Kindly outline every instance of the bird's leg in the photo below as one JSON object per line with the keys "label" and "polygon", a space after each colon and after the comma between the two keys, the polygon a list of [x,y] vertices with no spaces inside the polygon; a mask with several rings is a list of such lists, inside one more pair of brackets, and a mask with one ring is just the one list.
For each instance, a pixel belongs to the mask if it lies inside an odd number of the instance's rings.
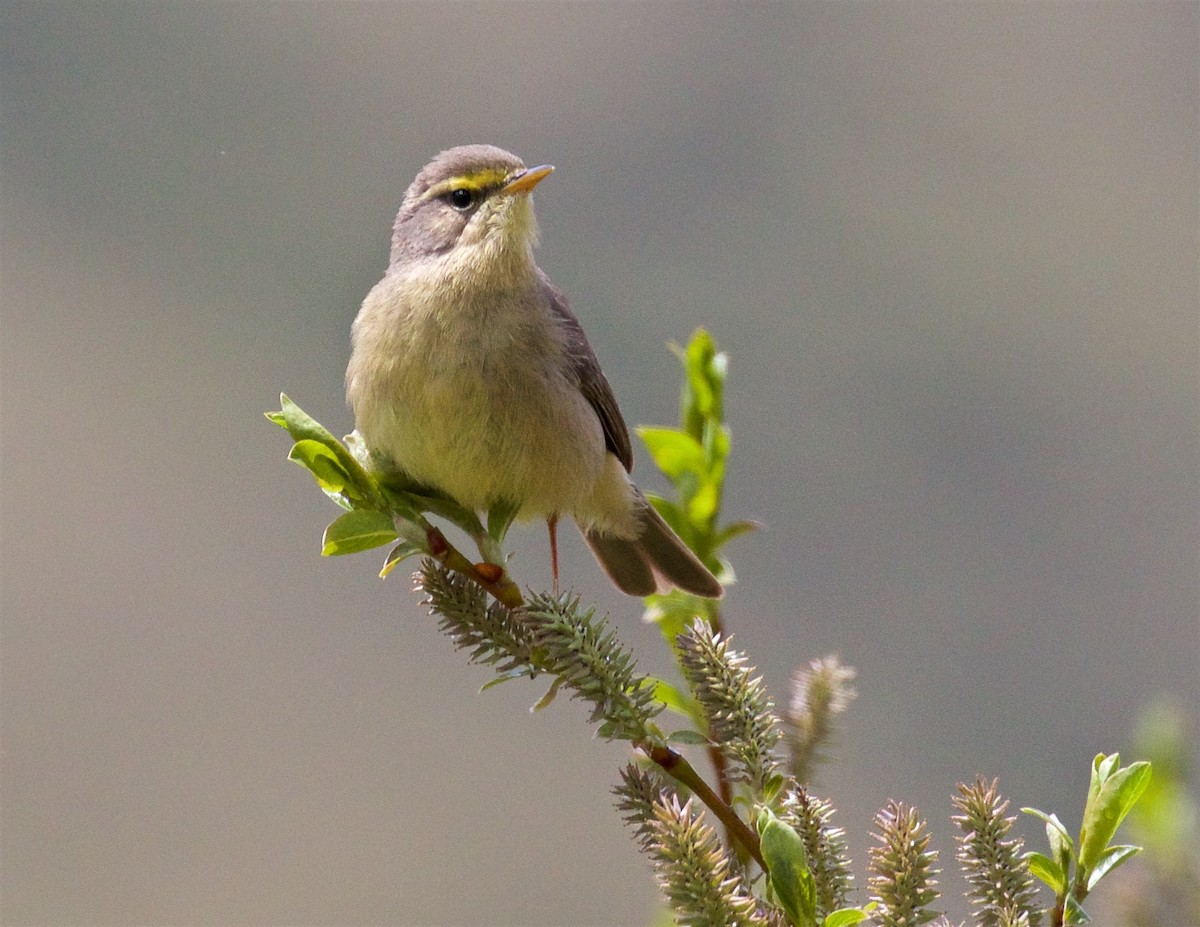
{"label": "bird's leg", "polygon": [[558,517],[555,513],[547,519],[547,523],[549,532],[553,583],[553,593],[556,598],[559,593],[559,573],[557,543],[557,525]]}

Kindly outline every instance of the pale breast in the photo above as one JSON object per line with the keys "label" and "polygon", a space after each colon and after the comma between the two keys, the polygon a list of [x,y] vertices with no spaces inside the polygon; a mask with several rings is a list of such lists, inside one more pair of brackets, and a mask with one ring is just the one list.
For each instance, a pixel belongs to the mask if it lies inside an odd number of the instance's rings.
{"label": "pale breast", "polygon": [[423,300],[424,310],[412,311],[412,293],[385,279],[368,297],[355,324],[353,357],[348,372],[348,392],[358,428],[369,446],[418,481],[438,487],[468,507],[483,509],[502,497],[521,502],[526,517],[573,512],[592,492],[603,471],[606,453],[600,421],[572,379],[557,321],[544,308],[514,297],[492,298],[485,304],[459,298]]}

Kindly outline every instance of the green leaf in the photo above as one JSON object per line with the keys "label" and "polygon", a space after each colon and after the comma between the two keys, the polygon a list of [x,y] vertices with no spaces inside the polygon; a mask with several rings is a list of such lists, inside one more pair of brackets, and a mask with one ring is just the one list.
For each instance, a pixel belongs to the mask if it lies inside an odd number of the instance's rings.
{"label": "green leaf", "polygon": [[673,647],[677,637],[687,629],[695,618],[703,613],[697,606],[697,598],[679,590],[673,590],[665,594],[654,594],[648,597],[644,620],[658,625],[661,633],[669,645]]}
{"label": "green leaf", "polygon": [[696,704],[689,694],[672,683],[657,677],[648,677],[648,681],[654,686],[654,698],[664,704],[667,709],[692,721],[696,715]]}
{"label": "green leaf", "polygon": [[1047,885],[1056,895],[1060,895],[1066,890],[1066,876],[1061,867],[1049,857],[1039,852],[1029,852],[1025,857],[1031,874]]}
{"label": "green leaf", "polygon": [[870,916],[868,911],[858,908],[842,908],[831,912],[827,915],[822,923],[823,927],[850,927],[865,920]]}
{"label": "green leaf", "polygon": [[[719,549],[727,543],[738,537],[762,528],[762,524],[752,520],[740,520],[725,525],[716,533],[713,543],[714,551]],[[859,909],[846,909],[850,911]]]}
{"label": "green leaf", "polygon": [[318,422],[306,413],[285,394],[281,393],[280,397],[281,409],[277,412],[266,413],[268,418],[286,428],[295,441],[313,439],[325,444],[338,443],[336,438]]}
{"label": "green leaf", "polygon": [[704,449],[695,438],[677,429],[669,428],[640,427],[636,429],[657,467],[674,482],[687,474],[703,476],[707,470]]}
{"label": "green leaf", "polygon": [[1067,829],[1055,815],[1046,813],[1034,808],[1024,807],[1020,811],[1038,818],[1046,823],[1046,833],[1053,857],[1064,871],[1070,859],[1075,857],[1075,846],[1074,841]]}
{"label": "green leaf", "polygon": [[707,473],[710,478],[717,482],[723,481],[724,475],[724,466],[729,456],[731,445],[731,437],[729,427],[714,421],[711,428],[706,429],[704,445],[708,464]]}
{"label": "green leaf", "polygon": [[694,524],[706,527],[715,516],[720,504],[720,490],[718,484],[705,479],[696,489],[689,501],[687,507],[689,520]]}
{"label": "green leaf", "polygon": [[476,513],[445,496],[424,494],[426,493],[404,492],[391,492],[390,497],[417,512],[429,512],[454,523],[473,538],[485,537],[486,533]]}
{"label": "green leaf", "polygon": [[787,777],[780,773],[770,775],[766,778],[762,786],[761,793],[761,800],[768,803],[774,803],[779,794],[787,784]]}
{"label": "green leaf", "polygon": [[816,927],[816,893],[814,879],[808,866],[803,840],[793,828],[781,820],[768,807],[762,806],[757,821],[762,855],[767,867],[770,886],[794,927]]}
{"label": "green leaf", "polygon": [[394,542],[398,536],[391,518],[382,512],[364,509],[348,512],[337,519],[326,528],[323,539],[322,555],[327,556],[351,554]]}
{"label": "green leaf", "polygon": [[417,555],[428,553],[425,547],[415,544],[409,540],[403,538],[389,553],[379,574],[380,578],[384,578],[398,565],[405,560]]}
{"label": "green leaf", "polygon": [[323,426],[297,406],[285,393],[280,395],[281,408],[279,412],[265,413],[268,419],[285,427],[296,443],[312,441],[325,447],[331,452],[345,475],[344,490],[348,496],[369,501],[376,507],[382,507],[377,483],[349,450]]}
{"label": "green leaf", "polygon": [[479,690],[480,693],[484,692],[501,684],[514,679],[523,678],[532,678],[534,675],[528,667],[522,667],[509,670],[498,673],[496,677],[483,685]]}
{"label": "green leaf", "polygon": [[530,709],[530,713],[540,711],[549,706],[555,699],[560,688],[564,681],[562,677],[555,677],[545,693]]}
{"label": "green leaf", "polygon": [[350,477],[334,452],[322,443],[312,439],[303,439],[296,442],[288,455],[288,459],[309,470],[320,486],[327,491],[341,494],[350,482]]}
{"label": "green leaf", "polygon": [[[1099,754],[1094,758],[1090,789],[1095,790],[1119,768],[1120,758],[1119,752],[1109,755]],[[1094,797],[1090,792],[1089,797]]]}
{"label": "green leaf", "polygon": [[1142,851],[1142,847],[1129,845],[1118,845],[1110,847],[1103,853],[1088,877],[1087,889],[1089,893],[1101,879],[1113,870]]}
{"label": "green leaf", "polygon": [[691,729],[680,729],[670,733],[667,738],[667,742],[671,744],[679,744],[705,746],[709,744],[709,739],[701,733]]}
{"label": "green leaf", "polygon": [[1145,762],[1134,763],[1127,767],[1113,770],[1119,761],[1118,753],[1107,757],[1098,757],[1094,767],[1093,785],[1085,811],[1080,833],[1079,852],[1079,868],[1083,877],[1087,878],[1102,856],[1120,824],[1148,786],[1151,775],[1150,764]]}
{"label": "green leaf", "polygon": [[504,499],[496,503],[489,509],[487,519],[487,531],[489,536],[498,543],[503,542],[508,530],[514,521],[520,508],[520,504]]}
{"label": "green leaf", "polygon": [[687,377],[684,407],[686,426],[689,432],[698,437],[700,433],[699,429],[693,430],[702,420],[709,419],[721,420],[723,416],[722,403],[723,385],[726,373],[726,363],[724,355],[717,352],[714,339],[704,328],[697,328],[682,356]]}
{"label": "green leaf", "polygon": [[1072,895],[1068,895],[1065,899],[1063,925],[1081,925],[1089,923],[1090,919],[1076,898]]}

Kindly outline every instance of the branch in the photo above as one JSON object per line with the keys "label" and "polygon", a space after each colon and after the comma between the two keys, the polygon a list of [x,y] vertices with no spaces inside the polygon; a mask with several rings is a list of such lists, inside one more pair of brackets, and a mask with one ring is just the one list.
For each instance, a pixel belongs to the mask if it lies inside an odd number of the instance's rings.
{"label": "branch", "polygon": [[724,802],[683,756],[667,746],[635,741],[634,746],[640,749],[669,776],[692,791],[712,812],[721,822],[727,831],[750,855],[765,873],[766,868],[757,834],[741,819],[728,803]]}
{"label": "branch", "polygon": [[506,570],[496,564],[486,563],[474,564],[452,545],[438,528],[426,522],[426,532],[430,555],[448,569],[463,574],[486,591],[507,608],[519,608],[525,604],[519,589]]}

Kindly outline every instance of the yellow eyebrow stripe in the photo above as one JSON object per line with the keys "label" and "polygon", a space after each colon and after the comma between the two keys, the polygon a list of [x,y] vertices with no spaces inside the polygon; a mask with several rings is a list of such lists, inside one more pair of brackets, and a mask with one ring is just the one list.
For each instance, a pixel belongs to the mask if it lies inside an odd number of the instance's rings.
{"label": "yellow eyebrow stripe", "polygon": [[482,191],[502,186],[507,180],[509,175],[507,171],[497,168],[490,168],[468,174],[458,175],[441,182],[430,188],[426,194],[426,199],[435,198],[455,189],[467,189],[477,191]]}

